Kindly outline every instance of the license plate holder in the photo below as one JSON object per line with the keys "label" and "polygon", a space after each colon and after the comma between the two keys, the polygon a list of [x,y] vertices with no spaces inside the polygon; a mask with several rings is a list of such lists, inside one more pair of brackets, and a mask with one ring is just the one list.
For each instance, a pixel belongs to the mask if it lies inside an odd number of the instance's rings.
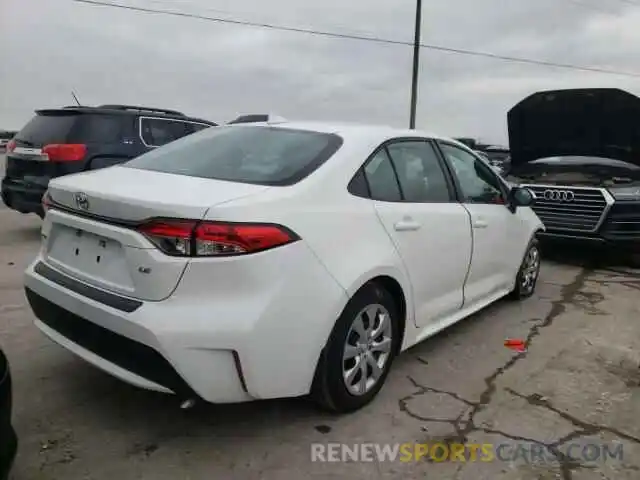
{"label": "license plate holder", "polygon": [[130,284],[125,255],[122,245],[116,240],[98,235],[88,231],[64,225],[57,224],[53,228],[48,242],[47,257],[64,269],[73,272],[75,276],[88,277],[97,280],[124,286]]}
{"label": "license plate holder", "polygon": [[99,264],[109,254],[108,247],[111,240],[79,229],[75,233],[75,237],[76,241],[71,245],[72,247],[74,256],[84,265],[85,262]]}

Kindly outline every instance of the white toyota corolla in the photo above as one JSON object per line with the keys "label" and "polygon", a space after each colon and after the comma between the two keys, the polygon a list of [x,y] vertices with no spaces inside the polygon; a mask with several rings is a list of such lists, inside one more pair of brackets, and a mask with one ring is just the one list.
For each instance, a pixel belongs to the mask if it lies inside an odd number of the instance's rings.
{"label": "white toyota corolla", "polygon": [[362,407],[380,391],[395,355],[506,295],[521,299],[533,294],[541,263],[535,234],[544,227],[532,210],[533,194],[525,189],[509,188],[482,159],[460,143],[427,133],[381,127],[280,122],[276,124],[238,125],[208,129],[174,142],[121,165],[53,180],[44,201],[47,211],[42,230],[42,249],[25,274],[26,295],[37,319],[36,326],[51,339],[101,369],[139,387],[175,394],[188,403],[201,399],[215,404],[311,394],[325,408],[345,412]]}

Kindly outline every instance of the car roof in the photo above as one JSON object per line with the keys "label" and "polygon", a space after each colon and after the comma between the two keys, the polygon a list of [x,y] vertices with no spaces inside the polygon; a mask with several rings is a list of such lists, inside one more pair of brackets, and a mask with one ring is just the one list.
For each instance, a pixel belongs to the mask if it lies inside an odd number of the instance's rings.
{"label": "car roof", "polygon": [[444,140],[464,146],[464,145],[452,138],[425,131],[419,130],[404,129],[381,125],[369,124],[327,122],[295,121],[274,121],[270,122],[242,123],[231,125],[232,128],[242,128],[254,126],[267,126],[271,127],[313,131],[316,132],[336,134],[346,139],[353,137],[365,138],[369,140],[382,142],[390,139],[402,137],[422,137],[439,140]]}
{"label": "car roof", "polygon": [[81,113],[92,113],[137,116],[145,116],[181,120],[204,123],[213,126],[217,126],[217,123],[207,120],[189,116],[177,111],[140,107],[108,105],[103,106],[68,106],[60,108],[51,108],[35,110],[38,114],[42,113],[53,112],[69,111]]}

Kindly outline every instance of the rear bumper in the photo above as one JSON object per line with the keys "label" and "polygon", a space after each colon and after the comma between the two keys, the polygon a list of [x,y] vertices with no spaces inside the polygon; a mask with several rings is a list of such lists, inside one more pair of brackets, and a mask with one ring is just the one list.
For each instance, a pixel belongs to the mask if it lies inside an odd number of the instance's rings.
{"label": "rear bumper", "polygon": [[[251,396],[243,390],[241,380],[233,360],[233,353],[228,350],[218,350],[205,354],[189,347],[172,344],[175,333],[169,332],[157,333],[126,317],[126,314],[87,299],[87,304],[81,296],[72,292],[65,292],[47,281],[38,285],[31,279],[25,289],[27,298],[36,318],[35,325],[43,333],[52,340],[91,364],[119,379],[137,387],[164,393],[174,394],[184,399],[200,398],[213,403],[241,402],[251,400]],[[193,362],[194,358],[199,358],[201,362]]]}
{"label": "rear bumper", "polygon": [[[346,293],[318,262],[301,241],[280,253],[265,254],[262,260],[280,266],[283,281],[268,273],[271,269],[260,269],[260,259],[251,260],[264,275],[254,275],[255,285],[242,285],[234,291],[227,275],[227,287],[188,269],[177,289],[169,299],[157,302],[144,302],[131,313],[101,302],[99,297],[80,293],[38,273],[36,267],[43,260],[38,257],[25,273],[25,286],[27,298],[37,318],[36,326],[51,339],[90,363],[124,381],[142,388],[176,394],[184,398],[199,398],[212,403],[231,403],[270,398],[300,396],[309,392],[320,353],[339,314],[347,300]],[[205,267],[214,276],[225,270],[218,264],[217,268]],[[291,257],[290,267],[283,268],[282,256]]]}
{"label": "rear bumper", "polygon": [[41,202],[46,189],[45,187],[38,185],[26,184],[23,182],[5,177],[2,181],[2,201],[7,207],[22,213],[35,213],[41,216],[44,215]]}

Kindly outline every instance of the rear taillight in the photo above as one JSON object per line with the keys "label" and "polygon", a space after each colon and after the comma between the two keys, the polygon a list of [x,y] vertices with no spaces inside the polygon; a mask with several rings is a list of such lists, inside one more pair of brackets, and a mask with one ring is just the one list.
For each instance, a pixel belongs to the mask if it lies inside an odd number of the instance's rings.
{"label": "rear taillight", "polygon": [[193,240],[193,235],[197,222],[176,220],[153,220],[140,226],[138,230],[143,234],[157,247],[166,254],[177,256],[191,256]]}
{"label": "rear taillight", "polygon": [[86,155],[86,145],[82,144],[48,144],[42,148],[42,154],[48,157],[49,161],[56,162],[69,162],[80,161],[84,159]]}
{"label": "rear taillight", "polygon": [[14,151],[16,147],[16,141],[12,139],[7,143],[6,150],[7,153],[10,153]]}
{"label": "rear taillight", "polygon": [[234,223],[161,219],[155,219],[142,225],[137,229],[163,252],[173,256],[186,256],[205,257],[239,255],[259,252],[296,241],[300,238],[288,229],[282,226],[273,224],[245,223]]}

